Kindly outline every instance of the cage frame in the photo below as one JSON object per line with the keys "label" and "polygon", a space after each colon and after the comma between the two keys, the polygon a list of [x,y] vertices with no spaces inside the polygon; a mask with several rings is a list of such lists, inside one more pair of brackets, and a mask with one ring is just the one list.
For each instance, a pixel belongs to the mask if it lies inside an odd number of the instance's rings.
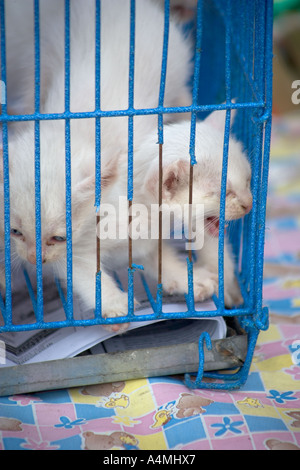
{"label": "cage frame", "polygon": [[[197,160],[195,153],[195,131],[196,121],[199,116],[214,111],[226,111],[220,211],[220,234],[224,233],[226,182],[231,111],[236,110],[249,110],[253,112],[252,121],[257,130],[255,146],[258,157],[253,164],[253,172],[256,177],[252,188],[254,201],[250,224],[253,231],[250,242],[252,248],[250,286],[245,286],[238,271],[237,275],[246,306],[226,310],[224,304],[224,234],[219,237],[219,296],[212,296],[217,310],[199,313],[195,310],[193,291],[193,260],[191,251],[187,259],[189,290],[186,296],[189,317],[203,317],[222,316],[237,319],[244,333],[244,347],[242,356],[235,349],[235,336],[230,339],[232,355],[231,366],[237,366],[237,356],[240,361],[238,371],[231,374],[211,371],[207,364],[208,351],[216,351],[216,345],[205,332],[200,338],[197,345],[193,345],[194,358],[192,370],[181,363],[180,370],[186,374],[185,380],[189,387],[227,390],[239,388],[247,379],[259,331],[268,329],[268,309],[262,304],[263,258],[267,189],[270,147],[272,102],[272,0],[255,0],[249,9],[254,8],[255,36],[249,50],[239,51],[239,41],[232,43],[232,10],[235,0],[211,0],[224,21],[225,33],[225,102],[218,104],[199,104],[199,77],[202,54],[201,50],[203,0],[198,0],[193,83],[192,88],[192,105],[168,108],[163,106],[168,46],[168,31],[170,16],[170,0],[165,0],[165,19],[160,90],[157,108],[135,109],[134,104],[134,80],[135,0],[130,0],[130,39],[128,108],[112,111],[101,111],[100,90],[100,56],[101,0],[95,0],[95,16],[96,20],[95,37],[96,50],[95,65],[95,110],[91,112],[70,112],[70,0],[65,0],[65,112],[46,114],[40,112],[40,55],[39,32],[39,0],[34,0],[35,110],[33,114],[9,115],[5,99],[0,117],[3,134],[3,158],[6,289],[5,300],[0,296],[0,309],[4,322],[0,332],[13,332],[73,326],[84,326],[132,322],[141,320],[140,316],[135,317],[133,303],[134,274],[143,267],[133,264],[129,239],[128,291],[128,315],[114,319],[101,317],[101,280],[100,259],[97,259],[95,314],[94,319],[74,320],[73,313],[72,248],[70,123],[72,119],[94,118],[96,135],[95,142],[95,223],[101,202],[101,118],[119,116],[128,116],[128,206],[133,202],[133,121],[135,116],[153,114],[158,116],[158,148],[161,174],[163,154],[163,115],[170,113],[191,112],[190,166],[190,180]],[[24,325],[14,325],[12,317],[12,303],[10,243],[8,124],[17,121],[33,121],[35,125],[35,169],[37,288],[35,293],[26,270],[24,274],[37,321]],[[48,322],[44,320],[43,305],[43,284],[41,243],[40,181],[40,121],[61,119],[65,121],[67,261],[67,296],[57,281],[57,287],[65,310],[66,320]],[[31,364],[9,368],[0,368],[0,395],[47,389],[83,384],[114,380],[111,374],[101,374],[101,367],[105,370],[104,358],[98,357],[90,378],[79,378],[72,380],[80,361],[88,361],[89,357],[60,360],[42,364]],[[248,78],[253,100],[242,102],[233,102],[231,59],[233,47],[240,61],[241,69]],[[158,274],[157,292],[156,299],[152,298],[153,314],[143,316],[143,320],[185,318],[188,312],[162,313],[162,283],[160,266]],[[1,66],[1,80],[6,83],[5,17],[5,0],[0,0]],[[153,348],[151,365],[141,370],[138,363],[134,368],[139,370],[139,376],[147,376],[155,370],[156,375],[178,373],[171,367],[158,369],[152,366],[158,361],[159,353]],[[72,378],[56,382],[55,375],[72,363]],[[44,376],[46,369],[49,380],[35,383],[30,379],[33,370],[39,371],[38,376]],[[253,70],[247,69],[249,65],[245,57],[253,47]],[[220,368],[229,368],[224,354],[220,353],[223,364]],[[190,374],[195,371],[195,363],[199,365],[195,380]],[[137,378],[126,369],[126,378]],[[159,237],[158,252],[161,258],[161,237]],[[242,235],[241,228],[236,233],[237,241]],[[252,76],[261,74],[258,80]],[[142,358],[145,352],[138,352]],[[20,374],[26,379],[20,381]],[[160,188],[160,206],[162,201]],[[228,351],[228,344],[223,351]]]}

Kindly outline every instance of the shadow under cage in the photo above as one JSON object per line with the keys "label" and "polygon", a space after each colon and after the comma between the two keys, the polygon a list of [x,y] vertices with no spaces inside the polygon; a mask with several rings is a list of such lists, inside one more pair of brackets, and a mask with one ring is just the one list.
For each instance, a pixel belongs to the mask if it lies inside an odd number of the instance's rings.
{"label": "shadow under cage", "polygon": [[[171,320],[176,323],[186,319],[205,319],[223,317],[228,327],[227,338],[212,341],[208,332],[203,332],[195,343],[180,342],[180,329],[177,330],[177,342],[171,346],[160,345],[112,354],[99,354],[0,368],[1,395],[159,375],[186,373],[185,380],[188,387],[229,390],[240,387],[247,379],[259,331],[268,329],[268,312],[262,303],[264,237],[271,127],[272,89],[272,1],[197,0],[194,15],[188,24],[182,25],[183,33],[193,37],[193,61],[190,79],[191,104],[187,106],[168,106],[164,105],[172,2],[166,0],[161,2],[164,18],[162,51],[158,51],[161,60],[160,83],[156,107],[136,108],[134,100],[135,78],[135,23],[137,2],[129,0],[128,106],[124,108],[103,110],[101,100],[101,55],[102,1],[93,0],[95,35],[95,91],[93,111],[71,111],[70,103],[72,66],[70,40],[72,0],[64,0],[64,100],[62,112],[44,113],[41,101],[40,65],[42,50],[40,46],[40,1],[32,0],[34,80],[34,108],[32,112],[21,114],[11,111],[8,95],[5,91],[1,109],[3,152],[3,212],[5,281],[6,289],[1,289],[0,304],[1,315],[0,338],[6,344],[6,334],[42,330],[45,337],[53,330],[75,327],[109,326],[153,320]],[[134,202],[134,171],[135,161],[134,138],[134,121],[141,116],[155,116],[157,120],[158,206],[163,204],[162,186],[165,137],[165,119],[186,115],[189,122],[189,201],[189,207],[193,206],[194,172],[198,163],[195,148],[197,122],[214,112],[226,112],[223,146],[223,162],[221,175],[218,247],[218,290],[212,295],[213,309],[197,308],[194,296],[195,268],[195,255],[189,243],[189,250],[180,249],[186,264],[188,286],[181,309],[165,312],[163,305],[171,299],[164,294],[162,229],[163,221],[162,211],[158,211],[157,262],[157,276],[153,289],[147,281],[146,266],[135,263],[135,241],[128,231],[125,289],[128,289],[128,310],[125,315],[108,319],[102,311],[102,242],[96,233],[102,201],[101,169],[103,120],[117,117],[126,118],[128,131],[127,162],[127,191],[128,227],[133,226],[131,209]],[[94,242],[96,246],[95,273],[95,307],[88,317],[76,318],[73,288],[72,193],[71,149],[72,145],[71,122],[77,120],[92,119],[95,127]],[[47,318],[48,285],[45,279],[42,248],[41,194],[40,161],[40,131],[44,121],[64,121],[66,248],[66,282],[55,281],[56,291],[64,312],[64,318],[55,319]],[[34,176],[36,252],[34,276],[29,269],[21,270],[34,318],[17,321],[14,311],[14,273],[11,252],[11,216],[9,128],[14,123],[34,122]],[[251,188],[253,203],[251,211],[243,217],[229,222],[225,219],[226,184],[231,131],[242,144],[251,166]],[[224,294],[224,252],[225,236],[229,239],[235,262],[235,273],[243,299],[242,305],[227,307]],[[1,80],[7,87],[5,0],[0,0],[1,32]],[[135,314],[135,290],[138,283],[142,287],[150,307],[145,314]],[[188,225],[191,230],[191,211]]]}

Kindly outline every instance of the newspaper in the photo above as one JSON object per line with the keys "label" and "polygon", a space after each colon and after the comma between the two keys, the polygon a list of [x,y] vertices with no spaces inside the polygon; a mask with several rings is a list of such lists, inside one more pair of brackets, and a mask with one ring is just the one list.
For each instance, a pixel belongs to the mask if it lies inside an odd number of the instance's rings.
{"label": "newspaper", "polygon": [[[212,339],[220,339],[226,337],[226,325],[223,317],[212,317],[213,318],[171,320],[135,321],[130,324],[127,332],[121,335],[109,331],[100,325],[83,327],[66,327],[62,328],[14,332],[5,332],[0,334],[0,344],[5,345],[5,361],[1,361],[1,367],[67,358],[76,356],[86,351],[96,354],[148,347],[155,347],[165,345],[196,341],[202,332],[206,331],[210,334]],[[15,324],[32,323],[36,321],[32,304],[24,278],[21,275],[13,292],[13,320]],[[55,282],[51,279],[44,280],[44,315],[45,321],[59,321],[65,319],[65,314]],[[137,272],[135,276],[135,282],[134,289],[135,297],[139,302],[139,306],[135,311],[135,316],[152,314],[153,310],[144,286],[141,274]],[[162,311],[166,313],[171,312],[187,312],[187,307],[184,296],[172,296],[164,295]],[[86,311],[81,302],[75,296],[74,301],[74,319],[85,319],[94,317],[93,311]],[[215,304],[210,300],[195,304],[196,311],[215,311]],[[124,286],[125,272],[117,275],[117,281]],[[156,285],[147,279],[147,284],[151,292],[155,294]]]}

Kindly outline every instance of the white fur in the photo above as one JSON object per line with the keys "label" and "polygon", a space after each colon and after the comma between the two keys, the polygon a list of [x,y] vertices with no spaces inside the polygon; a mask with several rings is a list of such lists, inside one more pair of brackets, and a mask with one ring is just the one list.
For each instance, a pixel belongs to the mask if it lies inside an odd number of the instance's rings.
{"label": "white fur", "polygon": [[[74,288],[89,309],[95,306],[96,247],[94,193],[94,119],[72,121],[71,129],[72,175],[73,267]],[[65,243],[53,243],[53,236],[65,236],[64,121],[41,122],[41,184],[42,252],[43,261],[51,264],[62,280],[66,279]],[[10,162],[11,226],[23,234],[14,238],[16,250],[21,258],[35,263],[34,154],[34,126],[30,123],[13,125],[9,146]],[[103,20],[101,99],[102,109],[126,109],[128,105],[128,64],[129,2],[124,0],[103,0]],[[135,75],[135,107],[157,107],[160,73],[162,37],[156,31],[162,31],[163,17],[161,10],[150,1],[138,0],[137,5]],[[90,1],[77,0],[72,2],[71,63],[71,111],[94,110],[94,48],[93,12]],[[215,114],[197,126],[196,155],[199,160],[194,172],[194,202],[205,203],[207,217],[219,215],[219,194],[223,149],[223,113],[219,113],[222,124]],[[127,195],[127,162],[128,118],[102,118],[102,166],[103,188],[102,203],[109,202],[117,208],[119,197]],[[157,173],[158,148],[157,143],[157,116],[135,117],[134,201],[148,206],[158,200]],[[189,121],[176,124],[166,124],[164,132],[164,202],[184,204],[188,202]],[[52,41],[46,44],[47,24],[42,35],[42,45],[48,62],[42,65],[42,86],[41,107],[43,112],[58,112],[63,103],[63,63],[61,53],[62,24],[56,23]],[[116,259],[120,265],[128,262],[126,240],[102,240],[101,246],[102,290],[102,312],[107,318],[127,314],[127,294],[121,291],[106,270]],[[239,144],[232,139],[230,143],[228,182],[230,189],[226,206],[226,217],[232,219],[243,216],[252,204],[249,188],[250,168]],[[189,44],[172,22],[165,105],[182,104],[182,96],[187,97],[185,84],[190,56]],[[195,299],[203,300],[217,291],[217,266],[209,261],[211,251],[216,252],[216,238],[202,250],[204,262],[194,270]],[[181,262],[169,245],[163,244],[163,286],[167,292],[187,292],[187,272],[185,263]],[[135,240],[133,244],[133,261],[142,263],[149,275],[157,276],[157,240]],[[233,279],[233,264],[226,248],[225,253],[228,276]],[[120,214],[119,225],[126,226],[128,221],[126,209]],[[56,13],[53,8],[46,20],[52,26],[51,19]],[[225,298],[237,297],[236,292]],[[41,3],[41,10],[48,5]],[[232,290],[231,281],[227,291]]]}
{"label": "white fur", "polygon": [[[204,247],[198,253],[198,260],[196,267],[206,270],[204,276],[196,271],[194,278],[196,283],[206,285],[202,288],[207,294],[202,297],[209,297],[213,292],[217,292],[218,260],[218,237],[211,235],[211,225],[215,229],[215,223],[218,219],[220,208],[220,197],[225,119],[225,112],[217,111],[210,115],[203,121],[197,123],[195,152],[197,163],[194,167],[193,176],[193,204],[204,204],[204,215],[206,219],[204,235]],[[189,203],[189,160],[190,124],[189,120],[165,126],[164,133],[163,162],[163,200],[168,203],[170,207]],[[250,189],[251,171],[250,165],[240,143],[230,136],[227,179],[227,192],[225,210],[225,220],[233,220],[245,216],[252,208],[252,197]],[[153,200],[157,201],[158,183],[158,151],[154,134],[145,141],[136,155],[135,164],[136,172],[135,177],[136,183],[141,177],[145,178],[143,191],[153,196]],[[225,238],[224,256],[225,304],[229,307],[239,304],[242,300],[234,274],[234,265],[229,245]]]}
{"label": "white fur", "polygon": [[[222,125],[224,124],[224,112],[215,112],[203,122],[196,124],[196,154],[198,162],[194,169],[193,200],[195,204],[204,204],[204,214],[206,218],[219,216],[220,198],[220,184],[222,167],[223,145]],[[168,215],[168,209],[177,204],[183,207],[188,201],[189,156],[188,152],[190,124],[187,120],[179,123],[166,125],[164,132],[163,163],[163,202],[167,205],[163,218]],[[153,131],[136,152],[134,163],[134,204],[142,204],[148,208],[145,218],[139,217],[142,234],[148,235],[150,224],[151,204],[158,203],[158,146],[156,142],[156,135]],[[250,182],[251,172],[249,163],[239,143],[231,137],[229,145],[229,155],[227,185],[231,188],[227,198],[225,215],[227,220],[237,219],[249,212],[252,206],[252,196],[250,190]],[[209,227],[206,227],[204,248],[198,253],[199,258],[194,271],[194,286],[195,300],[203,300],[218,292],[218,238],[210,235]],[[162,274],[163,288],[170,293],[177,292],[186,293],[188,287],[187,268],[170,245],[165,241],[163,245]],[[148,237],[133,240],[133,262],[144,265],[146,273],[157,279],[157,241]],[[241,303],[242,299],[234,274],[234,266],[229,245],[225,240],[224,256],[225,302],[228,307]],[[127,240],[101,240],[103,265],[116,268],[127,263]],[[119,161],[119,178],[109,186],[103,197],[103,211],[105,202],[117,208],[120,196],[127,196],[127,159],[125,154]],[[125,208],[117,215],[118,227],[121,231],[128,224],[128,213]],[[124,298],[124,310],[126,310]]]}
{"label": "white fur", "polygon": [[[93,307],[95,298],[94,283],[96,269],[94,188],[95,126],[94,119],[73,119],[71,124],[73,253],[74,288],[86,302],[87,307]],[[65,264],[65,243],[53,243],[53,236],[65,236],[65,144],[64,135],[65,123],[61,121],[42,121],[40,125],[41,160],[40,164],[41,184],[42,254],[43,262],[52,264],[62,279],[66,279]],[[11,227],[17,230],[13,246],[21,258],[35,264],[34,144],[34,124],[30,122],[10,125],[9,132]],[[129,0],[102,0],[101,47],[101,110],[128,109],[129,40]],[[13,0],[7,3],[7,45],[8,107],[18,113],[34,112],[34,72],[32,4],[31,0]],[[139,108],[151,108],[158,106],[162,53],[164,17],[159,5],[149,0],[139,0],[136,4],[136,29],[134,107]],[[93,111],[95,107],[95,24],[93,0],[71,0],[71,111]],[[41,88],[40,108],[43,113],[64,111],[64,3],[59,0],[40,0]],[[175,23],[171,20],[165,100],[165,106],[189,105],[191,101],[186,85],[190,72],[191,47],[189,39],[184,37]],[[101,162],[103,187],[115,177],[116,164],[118,157],[126,152],[128,144],[128,117],[110,117],[101,119]],[[104,272],[102,278],[102,306],[103,314],[110,317],[127,312],[127,295],[119,291],[113,280]],[[157,115],[137,116],[134,120],[134,146],[136,150],[148,133],[157,127]]]}

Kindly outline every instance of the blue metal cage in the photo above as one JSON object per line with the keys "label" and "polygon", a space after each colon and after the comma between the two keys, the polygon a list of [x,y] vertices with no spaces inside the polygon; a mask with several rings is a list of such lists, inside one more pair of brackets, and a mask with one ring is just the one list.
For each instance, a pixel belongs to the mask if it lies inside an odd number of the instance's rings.
{"label": "blue metal cage", "polygon": [[[262,302],[264,236],[271,126],[272,84],[272,0],[222,0],[198,1],[193,22],[189,26],[193,31],[195,40],[194,69],[191,79],[192,101],[191,106],[171,108],[164,106],[164,96],[168,47],[170,0],[164,0],[165,22],[160,91],[156,108],[136,109],[134,103],[135,0],[130,1],[130,40],[128,109],[105,111],[101,109],[100,94],[100,64],[101,0],[95,0],[95,41],[96,45],[95,68],[95,110],[91,112],[70,112],[70,0],[65,0],[65,111],[60,113],[44,114],[40,112],[40,54],[39,31],[39,0],[34,0],[35,109],[33,114],[14,115],[8,113],[6,102],[2,105],[1,119],[3,139],[4,218],[5,226],[5,271],[6,289],[5,296],[0,298],[0,309],[2,316],[0,332],[18,331],[141,321],[141,317],[135,318],[133,309],[134,279],[139,266],[129,263],[128,270],[128,316],[104,319],[101,314],[101,270],[95,274],[96,292],[94,319],[76,320],[73,315],[71,180],[70,123],[72,119],[94,118],[96,134],[95,145],[95,219],[101,202],[101,118],[113,116],[128,116],[128,204],[134,199],[133,188],[133,119],[140,115],[157,115],[158,145],[163,150],[164,134],[163,118],[165,114],[191,112],[190,153],[191,166],[198,164],[194,150],[196,120],[201,119],[214,110],[226,110],[220,212],[219,257],[219,297],[214,296],[215,310],[204,312],[195,311],[193,295],[193,260],[188,258],[189,291],[186,296],[187,311],[169,314],[162,313],[162,285],[158,282],[156,298],[150,298],[154,313],[142,319],[201,317],[222,316],[237,318],[248,337],[248,350],[245,362],[238,372],[227,374],[203,372],[204,342],[207,348],[211,348],[211,340],[206,332],[199,340],[199,370],[195,381],[186,376],[187,384],[192,387],[223,389],[229,389],[241,386],[247,378],[258,333],[268,327],[268,313]],[[37,288],[33,289],[28,274],[24,273],[36,318],[35,322],[28,324],[15,324],[13,320],[11,270],[9,157],[8,146],[8,125],[14,121],[35,121],[36,265],[36,278]],[[60,119],[65,120],[66,206],[67,248],[67,278],[66,295],[58,282],[57,286],[60,294],[66,318],[60,321],[50,322],[44,320],[43,272],[41,246],[40,182],[40,121]],[[245,218],[231,223],[230,240],[237,258],[236,273],[245,303],[240,308],[226,309],[224,305],[224,268],[223,263],[226,183],[231,110],[238,110],[233,131],[242,142],[249,157],[252,169],[253,210]],[[6,84],[5,5],[5,0],[0,0],[1,54],[1,80]],[[219,380],[206,382],[205,377]]]}

